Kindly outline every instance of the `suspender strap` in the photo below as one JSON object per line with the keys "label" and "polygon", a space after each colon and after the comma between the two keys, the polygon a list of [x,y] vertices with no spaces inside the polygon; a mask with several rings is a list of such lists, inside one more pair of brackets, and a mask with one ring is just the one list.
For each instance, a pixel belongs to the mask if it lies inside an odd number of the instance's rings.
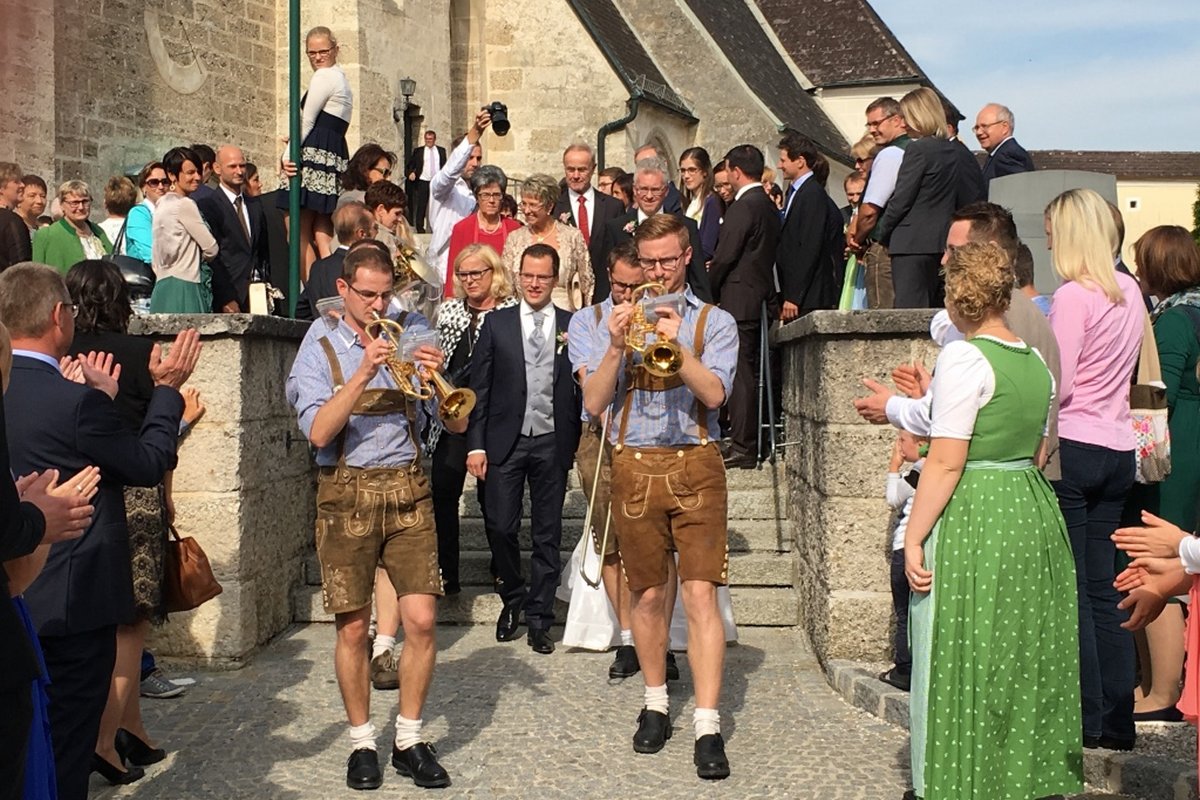
{"label": "suspender strap", "polygon": [[[633,351],[627,347],[625,353],[625,373],[626,391],[622,409],[617,442],[617,449],[623,449],[632,401],[634,374],[632,363]],[[704,337],[708,313],[714,307],[710,304],[704,304],[698,317],[693,337],[693,349],[697,360],[702,357],[704,350]],[[707,444],[709,437],[707,417],[707,410],[697,397],[695,401],[699,436],[702,444]]]}
{"label": "suspender strap", "polygon": [[[332,344],[327,337],[321,337],[319,341],[330,365],[333,382],[333,390],[335,394],[344,384],[344,377],[335,351]],[[339,471],[346,467],[345,460],[346,427],[344,426],[338,435],[336,444]]]}

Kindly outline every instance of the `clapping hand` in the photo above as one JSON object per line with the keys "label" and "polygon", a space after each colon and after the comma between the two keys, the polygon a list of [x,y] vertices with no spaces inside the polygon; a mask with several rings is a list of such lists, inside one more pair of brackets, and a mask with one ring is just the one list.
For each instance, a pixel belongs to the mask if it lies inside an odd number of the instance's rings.
{"label": "clapping hand", "polygon": [[153,347],[149,364],[149,369],[155,386],[168,386],[178,390],[190,377],[196,366],[201,349],[199,333],[193,328],[188,328],[178,334],[166,358],[162,357],[161,346],[156,343]]}
{"label": "clapping hand", "polygon": [[193,387],[186,387],[181,391],[184,401],[184,410],[182,416],[183,421],[190,427],[196,423],[206,412],[206,408],[201,399],[199,390]]}
{"label": "clapping hand", "polygon": [[861,383],[872,392],[870,396],[853,400],[855,408],[861,417],[874,424],[885,424],[889,422],[886,411],[887,401],[895,394],[878,382],[869,378],[864,378]]}
{"label": "clapping hand", "polygon": [[921,362],[915,361],[911,364],[900,364],[892,371],[892,379],[898,390],[909,397],[914,399],[922,397],[927,393],[931,382],[931,375]]}
{"label": "clapping hand", "polygon": [[1141,518],[1145,526],[1120,528],[1111,537],[1118,547],[1134,559],[1149,558],[1170,558],[1178,555],[1180,542],[1189,535],[1175,525],[1154,515],[1147,511],[1142,511]]}
{"label": "clapping hand", "polygon": [[111,398],[115,398],[118,392],[118,383],[121,372],[121,365],[114,362],[114,356],[110,353],[91,351],[85,356],[81,355],[76,361],[80,366],[86,385],[101,390]]}
{"label": "clapping hand", "polygon": [[59,472],[53,469],[19,478],[16,483],[22,501],[31,503],[39,508],[45,519],[45,531],[42,544],[52,544],[77,538],[86,531],[95,510],[90,501],[96,494],[100,480],[100,472],[97,467],[88,466],[61,484],[57,483]]}

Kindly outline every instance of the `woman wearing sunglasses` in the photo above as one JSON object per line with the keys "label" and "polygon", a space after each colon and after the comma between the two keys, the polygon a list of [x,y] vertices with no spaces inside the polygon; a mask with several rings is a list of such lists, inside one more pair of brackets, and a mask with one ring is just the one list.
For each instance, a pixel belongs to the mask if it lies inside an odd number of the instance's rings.
{"label": "woman wearing sunglasses", "polygon": [[152,262],[152,223],[154,210],[158,202],[171,186],[162,162],[153,161],[146,164],[139,173],[138,184],[143,196],[142,201],[131,209],[126,218],[124,254],[147,263]]}

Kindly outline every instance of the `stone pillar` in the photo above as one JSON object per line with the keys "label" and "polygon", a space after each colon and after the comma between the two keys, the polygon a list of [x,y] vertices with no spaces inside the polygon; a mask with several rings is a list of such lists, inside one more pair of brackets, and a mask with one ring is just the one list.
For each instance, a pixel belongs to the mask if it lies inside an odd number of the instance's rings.
{"label": "stone pillar", "polygon": [[285,381],[308,323],[269,317],[240,315],[155,315],[135,318],[130,330],[167,344],[184,327],[195,327],[201,332],[203,347],[199,365],[189,384],[199,389],[207,412],[182,442],[173,484],[179,534],[196,538],[205,551],[224,590],[220,596],[194,611],[172,615],[167,625],[152,632],[152,645],[157,653],[222,666],[239,666],[253,649],[284,630],[291,622],[291,591],[303,583],[303,557],[312,538],[315,511],[314,480],[308,445],[297,429],[293,413],[285,398]]}
{"label": "stone pillar", "polygon": [[889,385],[893,366],[917,358],[932,368],[936,353],[928,335],[929,311],[914,311],[816,312],[778,330],[774,338],[782,359],[783,408],[789,445],[786,451],[787,478],[794,543],[794,585],[799,597],[801,621],[822,664],[831,659],[882,661],[890,658],[891,605],[889,575],[891,515],[884,499],[888,458],[897,431],[889,426],[872,426],[859,418],[851,401],[866,394],[861,379],[868,376]]}

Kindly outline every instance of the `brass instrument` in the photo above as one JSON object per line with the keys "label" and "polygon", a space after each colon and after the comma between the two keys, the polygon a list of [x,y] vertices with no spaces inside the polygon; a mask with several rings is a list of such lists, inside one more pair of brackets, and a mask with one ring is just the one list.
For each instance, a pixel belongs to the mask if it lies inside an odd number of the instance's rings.
{"label": "brass instrument", "polygon": [[[607,445],[609,420],[612,416],[611,412],[604,415],[601,432],[601,441],[586,513],[583,530],[585,536],[591,535],[591,530],[596,499],[597,489],[601,481],[601,473],[605,451]],[[588,574],[586,570],[586,556],[580,559],[579,575],[589,587],[596,589],[600,587],[602,580],[604,558],[610,531],[611,519],[611,504],[610,502],[604,525],[604,529],[599,545],[599,567],[594,581]]]}
{"label": "brass instrument", "polygon": [[[458,420],[470,414],[476,403],[475,393],[467,388],[456,388],[438,372],[419,369],[416,364],[399,357],[401,338],[405,329],[397,322],[372,311],[373,317],[364,327],[364,331],[373,338],[384,338],[389,343],[392,352],[386,363],[387,370],[401,392],[414,399],[425,400],[437,397],[439,417],[443,420]],[[414,376],[418,379],[419,387],[414,387],[412,381]]]}
{"label": "brass instrument", "polygon": [[646,319],[645,306],[640,301],[647,292],[654,291],[654,297],[664,294],[667,288],[660,282],[647,282],[634,289],[631,296],[633,310],[626,335],[626,342],[629,347],[642,355],[642,367],[656,377],[670,377],[675,375],[682,366],[682,355],[678,345],[670,341],[659,332],[653,342],[647,342],[647,336],[655,331],[655,324]]}

